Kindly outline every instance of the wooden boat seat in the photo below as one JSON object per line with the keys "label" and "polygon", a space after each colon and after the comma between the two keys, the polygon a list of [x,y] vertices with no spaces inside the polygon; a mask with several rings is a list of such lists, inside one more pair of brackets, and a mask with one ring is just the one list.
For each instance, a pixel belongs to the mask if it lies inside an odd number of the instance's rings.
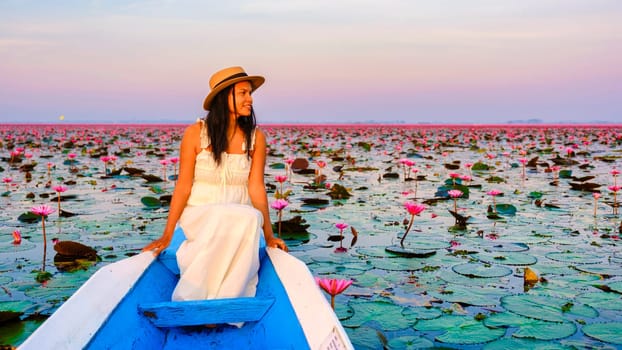
{"label": "wooden boat seat", "polygon": [[201,326],[199,325],[247,322],[256,321],[260,320],[275,302],[275,297],[245,297],[243,298],[215,299],[208,300],[186,301],[174,301],[142,304],[138,306],[138,310],[146,317],[157,327]]}

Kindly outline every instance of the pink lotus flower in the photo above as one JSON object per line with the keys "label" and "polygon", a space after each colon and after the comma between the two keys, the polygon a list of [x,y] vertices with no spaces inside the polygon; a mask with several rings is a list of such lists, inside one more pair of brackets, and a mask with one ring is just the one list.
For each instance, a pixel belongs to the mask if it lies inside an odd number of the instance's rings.
{"label": "pink lotus flower", "polygon": [[340,247],[336,248],[335,251],[335,252],[340,253],[347,252],[347,248],[343,247],[342,243],[343,241],[343,230],[349,226],[347,223],[338,223],[334,225],[338,230],[339,228],[340,236]]}
{"label": "pink lotus flower", "polygon": [[21,232],[17,229],[12,232],[13,238],[13,243],[14,245],[18,245],[21,244],[22,241]]}
{"label": "pink lotus flower", "polygon": [[53,188],[57,193],[58,212],[60,218],[61,212],[61,196],[60,194],[66,191],[67,191],[67,187],[63,185],[58,185]]}
{"label": "pink lotus flower", "polygon": [[272,208],[278,211],[278,235],[279,239],[281,237],[282,217],[282,212],[284,208],[288,206],[288,201],[284,199],[276,199],[271,205]]}
{"label": "pink lotus flower", "polygon": [[316,163],[317,164],[319,168],[323,168],[328,164],[325,161],[321,160],[317,160]]}
{"label": "pink lotus flower", "polygon": [[411,228],[414,221],[414,217],[426,209],[427,208],[423,205],[418,203],[408,201],[404,205],[411,217],[409,224],[404,234],[401,239],[400,243],[402,247],[404,246],[403,242]]}
{"label": "pink lotus flower", "polygon": [[454,205],[454,213],[457,213],[457,198],[461,197],[463,194],[463,192],[459,190],[455,189],[451,190],[450,190],[447,192],[449,196],[453,199]]}
{"label": "pink lotus flower", "polygon": [[494,196],[498,196],[498,195],[502,194],[502,192],[498,190],[493,189],[493,190],[488,191],[487,194],[494,197]]}
{"label": "pink lotus flower", "polygon": [[334,304],[335,296],[341,293],[345,290],[352,284],[352,280],[339,279],[335,279],[321,278],[315,277],[316,282],[317,282],[321,289],[328,293],[331,297],[331,306],[334,310]]}
{"label": "pink lotus flower", "polygon": [[54,212],[54,209],[49,206],[44,204],[44,205],[35,206],[31,208],[31,212],[37,215],[39,215],[43,217],[46,217],[50,214]]}
{"label": "pink lotus flower", "polygon": [[494,189],[487,192],[488,195],[492,196],[493,200],[493,202],[492,209],[493,207],[493,212],[496,213],[496,202],[495,197],[499,195],[503,193],[502,192],[498,190]]}
{"label": "pink lotus flower", "polygon": [[47,239],[45,227],[45,218],[50,214],[54,212],[54,209],[47,205],[41,205],[39,206],[35,206],[31,208],[31,212],[42,217],[42,224],[43,244],[44,242],[43,249],[43,259],[41,272],[45,272],[46,257],[47,249]]}
{"label": "pink lotus flower", "polygon": [[280,183],[286,182],[288,177],[285,175],[276,175],[275,178],[276,181]]}
{"label": "pink lotus flower", "polygon": [[447,192],[450,197],[453,198],[458,198],[462,196],[463,194],[463,192],[459,190],[453,189],[455,190],[450,190]]}
{"label": "pink lotus flower", "polygon": [[4,177],[2,181],[6,184],[6,191],[9,191],[9,187],[11,183],[14,180],[10,177]]}

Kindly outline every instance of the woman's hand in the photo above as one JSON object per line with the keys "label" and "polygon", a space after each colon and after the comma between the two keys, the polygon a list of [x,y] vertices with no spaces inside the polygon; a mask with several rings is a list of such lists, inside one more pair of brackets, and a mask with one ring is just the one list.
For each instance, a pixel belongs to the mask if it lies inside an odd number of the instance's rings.
{"label": "woman's hand", "polygon": [[284,241],[282,239],[274,237],[271,237],[273,238],[269,238],[266,242],[266,245],[269,247],[273,247],[278,248],[286,252],[288,251],[288,248]]}
{"label": "woman's hand", "polygon": [[163,250],[169,246],[171,239],[172,238],[163,236],[158,239],[152,242],[146,246],[142,249],[143,252],[147,251],[151,251],[156,256],[160,254],[162,250]]}

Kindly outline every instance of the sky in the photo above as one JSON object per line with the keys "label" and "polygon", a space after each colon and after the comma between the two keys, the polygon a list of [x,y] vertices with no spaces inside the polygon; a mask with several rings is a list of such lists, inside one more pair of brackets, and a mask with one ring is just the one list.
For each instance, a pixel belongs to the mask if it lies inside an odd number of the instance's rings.
{"label": "sky", "polygon": [[208,79],[215,71],[228,66],[242,65],[248,73],[266,76],[266,83],[253,94],[255,111],[259,123],[351,123],[376,122],[488,124],[535,119],[548,123],[622,122],[622,0],[238,0],[234,1],[148,0],[129,1],[107,0],[0,0],[0,121],[30,123],[110,122],[187,123],[205,115],[201,104],[209,89]]}

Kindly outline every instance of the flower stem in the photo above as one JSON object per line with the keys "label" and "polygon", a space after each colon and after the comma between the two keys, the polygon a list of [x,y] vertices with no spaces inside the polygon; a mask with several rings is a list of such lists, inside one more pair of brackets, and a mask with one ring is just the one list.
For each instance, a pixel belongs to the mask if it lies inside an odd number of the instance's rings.
{"label": "flower stem", "polygon": [[414,216],[416,215],[412,215],[408,226],[402,238],[401,239],[400,243],[403,249],[404,245],[404,240],[406,237],[411,228],[414,221]]}
{"label": "flower stem", "polygon": [[45,272],[46,259],[47,245],[47,240],[45,228],[45,218],[46,217],[42,216],[42,222],[43,242],[43,255],[42,272]]}

